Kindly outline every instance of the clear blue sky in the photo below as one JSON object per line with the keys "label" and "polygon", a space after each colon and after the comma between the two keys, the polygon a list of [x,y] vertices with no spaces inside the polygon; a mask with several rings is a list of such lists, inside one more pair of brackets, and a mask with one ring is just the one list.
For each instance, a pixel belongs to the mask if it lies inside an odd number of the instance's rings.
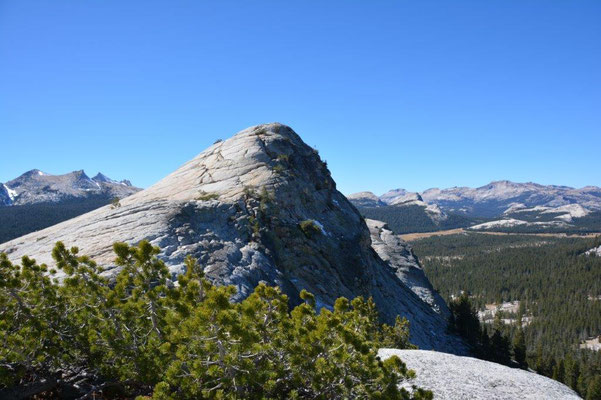
{"label": "clear blue sky", "polygon": [[137,186],[148,187],[214,142],[246,127],[275,120],[290,125],[326,159],[341,191],[348,193],[367,189],[379,193],[398,186],[417,191],[430,187],[477,186],[501,179],[580,186],[601,184],[601,1],[508,0],[438,1],[195,1],[0,0],[0,183],[33,168],[56,174],[82,168],[91,175],[99,171],[117,179],[128,178]]}

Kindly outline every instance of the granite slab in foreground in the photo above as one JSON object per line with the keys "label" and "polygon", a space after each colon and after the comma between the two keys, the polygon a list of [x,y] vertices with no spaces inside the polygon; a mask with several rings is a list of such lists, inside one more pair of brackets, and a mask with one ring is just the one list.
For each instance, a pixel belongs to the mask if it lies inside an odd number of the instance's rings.
{"label": "granite slab in foreground", "polygon": [[581,399],[573,390],[563,384],[538,374],[519,369],[510,368],[499,364],[468,357],[457,356],[434,351],[414,350],[380,349],[379,355],[383,360],[395,354],[411,369],[417,373],[417,378],[402,385],[410,390],[412,385],[431,390],[435,399],[452,400],[468,399],[473,400],[560,400]]}

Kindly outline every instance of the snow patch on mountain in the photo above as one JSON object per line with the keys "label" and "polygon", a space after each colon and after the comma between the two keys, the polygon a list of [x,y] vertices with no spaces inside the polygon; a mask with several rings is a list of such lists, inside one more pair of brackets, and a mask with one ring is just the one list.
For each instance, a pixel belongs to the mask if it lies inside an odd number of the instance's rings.
{"label": "snow patch on mountain", "polygon": [[11,201],[15,201],[14,200],[18,195],[16,191],[10,188],[5,184],[3,184],[4,187]]}

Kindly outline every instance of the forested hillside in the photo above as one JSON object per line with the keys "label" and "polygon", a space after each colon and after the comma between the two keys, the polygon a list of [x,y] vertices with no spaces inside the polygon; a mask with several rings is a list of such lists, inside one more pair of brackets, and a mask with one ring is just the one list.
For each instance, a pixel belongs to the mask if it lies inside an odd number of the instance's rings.
{"label": "forested hillside", "polygon": [[427,275],[436,289],[448,300],[464,291],[468,293],[473,304],[482,307],[486,304],[520,300],[519,310],[511,315],[498,314],[497,321],[505,320],[505,332],[513,337],[517,332],[518,321],[522,320],[527,344],[529,366],[541,373],[568,384],[585,396],[590,387],[601,379],[601,355],[597,352],[580,349],[580,344],[583,340],[601,334],[601,258],[582,255],[585,251],[601,243],[601,239],[538,237],[521,235],[501,236],[470,233],[461,235],[441,236],[418,240],[413,243],[414,250],[423,263]]}
{"label": "forested hillside", "polygon": [[391,230],[398,234],[421,232],[427,232],[465,227],[478,223],[470,218],[453,214],[449,214],[446,219],[437,221],[432,219],[425,211],[424,207],[416,205],[401,206],[392,206],[388,206],[369,208],[359,208],[359,210],[364,217],[381,221],[386,222]]}

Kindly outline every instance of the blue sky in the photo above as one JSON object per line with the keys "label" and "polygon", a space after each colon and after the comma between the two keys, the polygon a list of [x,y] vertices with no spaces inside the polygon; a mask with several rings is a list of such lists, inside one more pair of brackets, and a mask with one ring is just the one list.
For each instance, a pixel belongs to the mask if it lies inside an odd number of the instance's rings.
{"label": "blue sky", "polygon": [[420,191],[430,187],[477,186],[501,179],[580,186],[601,184],[601,1],[508,0],[440,1],[172,1],[0,0],[0,183],[33,168],[56,174],[83,168],[90,176],[99,170],[116,179],[129,178],[137,186],[148,187],[214,142],[246,127],[275,120],[290,125],[326,159],[340,190],[347,194],[365,189],[380,193],[397,186]]}

